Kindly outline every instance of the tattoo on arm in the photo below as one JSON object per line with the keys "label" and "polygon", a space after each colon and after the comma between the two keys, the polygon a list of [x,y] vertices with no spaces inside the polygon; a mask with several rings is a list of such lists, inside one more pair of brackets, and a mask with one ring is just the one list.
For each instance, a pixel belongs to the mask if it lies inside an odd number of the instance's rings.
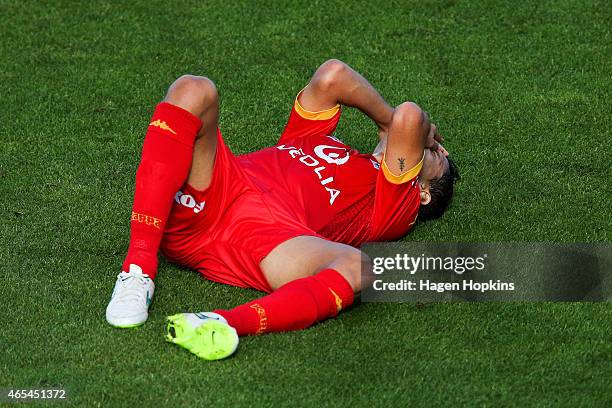
{"label": "tattoo on arm", "polygon": [[405,167],[405,157],[404,159],[403,157],[398,159],[400,171],[403,171]]}

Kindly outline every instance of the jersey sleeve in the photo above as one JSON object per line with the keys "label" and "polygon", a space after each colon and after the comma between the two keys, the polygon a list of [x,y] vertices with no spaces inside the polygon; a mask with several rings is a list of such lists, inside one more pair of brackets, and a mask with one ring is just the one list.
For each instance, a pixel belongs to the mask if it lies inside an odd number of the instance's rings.
{"label": "jersey sleeve", "polygon": [[371,241],[389,241],[401,238],[410,230],[416,221],[420,204],[420,187],[417,177],[422,167],[422,159],[415,167],[400,175],[395,175],[387,167],[383,158],[380,170],[378,174],[376,183],[372,221]]}
{"label": "jersey sleeve", "polygon": [[283,144],[293,139],[321,135],[332,135],[338,124],[341,114],[341,109],[340,104],[326,110],[314,112],[304,109],[299,103],[298,98],[302,91],[296,96],[292,110],[285,128],[277,144],[278,145]]}

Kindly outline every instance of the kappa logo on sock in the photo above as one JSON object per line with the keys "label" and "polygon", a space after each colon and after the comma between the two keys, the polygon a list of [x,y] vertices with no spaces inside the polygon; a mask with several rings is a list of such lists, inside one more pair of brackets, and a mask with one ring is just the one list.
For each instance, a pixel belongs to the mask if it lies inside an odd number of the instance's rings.
{"label": "kappa logo on sock", "polygon": [[252,308],[256,311],[259,317],[259,327],[255,334],[258,335],[264,333],[267,328],[267,318],[265,310],[262,306],[256,303],[249,306]]}
{"label": "kappa logo on sock", "polygon": [[131,217],[131,221],[135,221],[139,223],[146,224],[144,225],[155,227],[153,228],[161,229],[162,224],[162,220],[158,218],[144,214],[139,213],[132,211]]}
{"label": "kappa logo on sock", "polygon": [[334,296],[337,309],[338,314],[342,309],[342,300],[330,287],[329,289],[333,296]]}
{"label": "kappa logo on sock", "polygon": [[153,126],[158,127],[161,129],[166,130],[170,132],[175,135],[176,135],[176,133],[173,129],[169,127],[165,121],[162,121],[158,119],[149,124],[149,126]]}

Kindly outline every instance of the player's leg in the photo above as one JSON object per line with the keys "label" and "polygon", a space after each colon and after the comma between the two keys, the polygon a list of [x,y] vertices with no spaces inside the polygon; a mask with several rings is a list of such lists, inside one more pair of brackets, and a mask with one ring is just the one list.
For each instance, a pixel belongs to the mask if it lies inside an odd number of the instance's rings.
{"label": "player's leg", "polygon": [[169,216],[174,195],[187,180],[196,188],[203,189],[210,183],[215,154],[218,113],[218,98],[214,84],[208,78],[192,76],[182,76],[172,84],[164,100],[156,108],[144,139],[141,161],[136,174],[136,183],[131,222],[131,230],[129,248],[110,303],[107,308],[106,318],[113,326],[126,327],[142,324],[148,317],[148,306],[153,296],[154,286],[152,281],[157,271],[157,255],[166,222]]}
{"label": "player's leg", "polygon": [[184,313],[169,317],[167,340],[182,346],[202,358],[212,360],[224,358],[232,354],[236,350],[239,336],[304,329],[316,323],[334,316],[353,303],[354,294],[360,292],[363,284],[370,284],[362,280],[362,267],[371,270],[369,259],[358,250],[349,246],[324,240],[316,237],[301,236],[289,240],[276,247],[261,263],[262,271],[275,291],[268,295],[229,310],[218,310],[206,313]]}
{"label": "player's leg", "polygon": [[187,180],[190,185],[198,190],[204,190],[209,186],[212,178],[216,148],[219,113],[218,95],[216,87],[212,81],[206,77],[186,75],[181,77],[171,85],[165,98],[165,102],[178,106],[197,116],[201,120],[202,125],[196,137],[192,154],[193,158]]}
{"label": "player's leg", "polygon": [[360,250],[348,245],[312,236],[298,236],[282,243],[273,249],[261,262],[260,266],[268,282],[274,291],[291,281],[315,275],[321,270],[330,268],[338,271],[351,287],[354,293],[360,292],[362,285],[362,267],[367,271],[369,259]]}
{"label": "player's leg", "polygon": [[132,217],[130,244],[124,266],[124,271],[133,263],[139,265],[147,275],[153,278],[157,271],[157,254],[165,223],[169,215],[174,195],[187,180],[197,189],[204,189],[210,183],[214,160],[218,114],[218,97],[214,84],[208,78],[193,76],[182,76],[171,85],[163,102],[157,107],[144,140],[141,162],[136,175],[136,185],[133,212],[158,221],[153,226],[137,217]]}
{"label": "player's leg", "polygon": [[350,306],[353,302],[354,294],[360,292],[362,287],[362,267],[369,268],[369,259],[360,251],[350,246],[325,240],[321,238],[309,236],[301,236],[289,240],[276,247],[260,264],[264,275],[274,290],[272,294],[227,311],[215,311],[227,319],[230,325],[237,329],[238,335],[246,335],[297,330],[308,327],[315,323],[337,315],[341,310]]}
{"label": "player's leg", "polygon": [[[228,324],[237,331],[238,335],[252,335],[270,332],[279,332],[303,329],[315,323],[337,315],[342,310],[353,304],[354,294],[360,292],[362,287],[362,267],[367,271],[371,268],[369,260],[361,251],[346,245],[325,240],[317,237],[299,236],[277,246],[260,264],[264,274],[274,291],[268,295],[230,310],[215,310],[212,316]],[[202,323],[211,318],[211,314],[204,315],[199,320],[191,314],[176,315],[182,320],[191,318],[196,322]],[[176,339],[176,332],[169,336],[180,343],[182,339]],[[193,343],[198,344],[201,339]]]}

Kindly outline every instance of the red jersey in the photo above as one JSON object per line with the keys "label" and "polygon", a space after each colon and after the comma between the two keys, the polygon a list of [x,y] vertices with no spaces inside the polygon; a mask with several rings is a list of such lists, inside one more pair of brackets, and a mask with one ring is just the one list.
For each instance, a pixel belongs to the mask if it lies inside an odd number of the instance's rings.
{"label": "red jersey", "polygon": [[281,206],[303,224],[330,240],[356,246],[368,241],[384,241],[396,239],[406,234],[416,219],[419,206],[420,189],[415,177],[401,184],[395,184],[387,180],[378,161],[370,154],[361,154],[332,135],[340,117],[340,109],[329,119],[310,120],[304,117],[304,112],[294,109],[282,137],[275,146],[237,157],[247,175],[273,206]]}

